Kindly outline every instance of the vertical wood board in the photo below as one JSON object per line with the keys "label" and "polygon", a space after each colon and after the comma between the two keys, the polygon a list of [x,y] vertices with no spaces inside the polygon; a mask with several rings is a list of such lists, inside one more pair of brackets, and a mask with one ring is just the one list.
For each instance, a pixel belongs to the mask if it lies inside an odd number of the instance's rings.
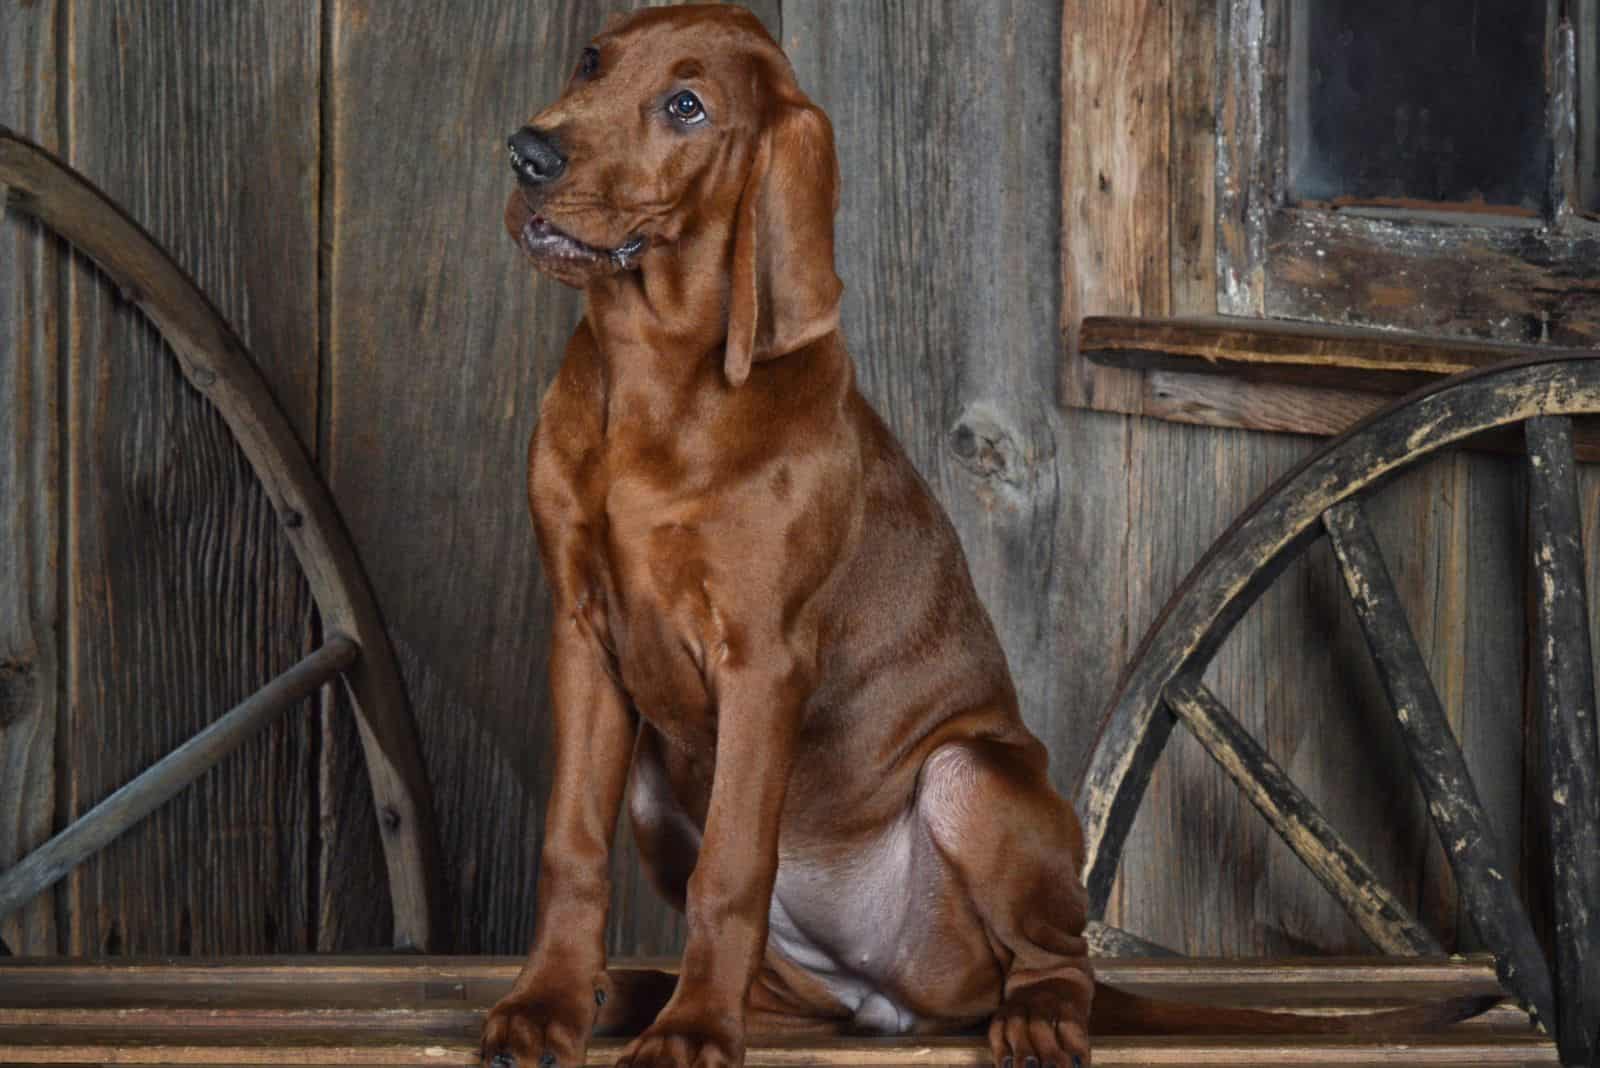
{"label": "vertical wood board", "polygon": [[[58,683],[63,651],[60,611],[59,528],[61,482],[60,277],[65,250],[36,224],[14,213],[0,220],[0,397],[0,410],[8,414],[0,426],[0,799],[0,871],[10,866],[53,834],[56,816]],[[0,122],[47,147],[58,148],[57,6],[49,3],[0,7]],[[59,949],[55,891],[47,891],[15,914],[0,920],[0,941],[16,954],[47,954]]]}
{"label": "vertical wood board", "polygon": [[[309,635],[309,597],[270,506],[220,418],[186,385],[157,333],[80,260],[68,276],[68,491],[65,573],[70,592],[70,647],[63,710],[68,819],[81,813],[303,655]],[[301,434],[315,425],[316,335],[315,216],[317,169],[318,10],[313,0],[194,6],[180,18],[146,4],[78,1],[68,10],[65,50],[71,69],[63,142],[69,161],[117,200],[183,263],[244,337]],[[93,954],[268,952],[310,948],[306,860],[314,825],[307,703],[67,879],[68,951]]]}
{"label": "vertical wood board", "polygon": [[1170,298],[1170,266],[1167,233],[1170,224],[1171,98],[1173,45],[1168,0],[1127,0],[1115,4],[1065,0],[1062,26],[1061,175],[1062,330],[1067,340],[1059,387],[1062,403],[1126,412],[1140,412],[1142,378],[1136,373],[1092,366],[1076,354],[1076,327],[1088,314],[1167,314]]}

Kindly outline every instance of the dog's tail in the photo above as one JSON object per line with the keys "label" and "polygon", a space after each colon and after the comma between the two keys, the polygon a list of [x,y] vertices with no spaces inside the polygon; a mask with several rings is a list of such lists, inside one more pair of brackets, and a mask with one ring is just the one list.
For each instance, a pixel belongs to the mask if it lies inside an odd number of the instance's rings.
{"label": "dog's tail", "polygon": [[1502,999],[1496,994],[1462,996],[1403,1008],[1332,1013],[1298,1013],[1293,1011],[1240,1009],[1166,1000],[1133,994],[1097,981],[1089,1028],[1091,1035],[1146,1035],[1155,1034],[1214,1035],[1335,1034],[1353,1033],[1390,1034],[1436,1030],[1478,1015],[1496,1005]]}

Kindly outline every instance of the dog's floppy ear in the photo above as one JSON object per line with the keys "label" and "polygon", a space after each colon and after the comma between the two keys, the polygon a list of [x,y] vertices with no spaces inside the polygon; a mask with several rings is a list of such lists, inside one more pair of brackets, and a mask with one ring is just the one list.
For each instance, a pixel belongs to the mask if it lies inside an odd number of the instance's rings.
{"label": "dog's floppy ear", "polygon": [[731,386],[743,384],[753,363],[785,355],[837,328],[841,286],[834,264],[834,216],[838,203],[838,168],[831,126],[825,114],[795,89],[771,106],[740,201],[736,222],[724,372]]}

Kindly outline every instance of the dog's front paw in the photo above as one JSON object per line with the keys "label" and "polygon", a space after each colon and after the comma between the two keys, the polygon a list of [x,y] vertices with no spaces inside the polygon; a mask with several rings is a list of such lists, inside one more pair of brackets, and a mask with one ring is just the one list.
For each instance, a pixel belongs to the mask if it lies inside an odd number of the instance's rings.
{"label": "dog's front paw", "polygon": [[701,1019],[686,1015],[664,1013],[655,1023],[626,1047],[618,1060],[617,1068],[742,1068],[744,1057],[744,1038],[742,1028],[737,1021]]}
{"label": "dog's front paw", "polygon": [[1015,990],[1000,1005],[990,1023],[988,1038],[997,1068],[1086,1068],[1090,1063],[1090,1046],[1087,1028],[1087,1012],[1082,985],[1052,978]]}
{"label": "dog's front paw", "polygon": [[481,1040],[481,1062],[488,1068],[583,1068],[593,1015],[578,998],[542,996],[536,992],[513,992],[494,1005],[486,1016]]}

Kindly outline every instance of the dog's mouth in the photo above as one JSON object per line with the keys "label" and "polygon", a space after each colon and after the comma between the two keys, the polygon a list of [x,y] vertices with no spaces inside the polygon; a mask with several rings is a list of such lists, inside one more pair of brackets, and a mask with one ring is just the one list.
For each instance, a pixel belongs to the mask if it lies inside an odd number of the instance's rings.
{"label": "dog's mouth", "polygon": [[511,194],[507,204],[505,220],[507,229],[520,246],[535,262],[558,276],[579,272],[591,275],[598,272],[631,270],[649,243],[644,235],[634,234],[614,248],[602,248],[591,245],[564,231],[530,205],[522,190],[518,189]]}

